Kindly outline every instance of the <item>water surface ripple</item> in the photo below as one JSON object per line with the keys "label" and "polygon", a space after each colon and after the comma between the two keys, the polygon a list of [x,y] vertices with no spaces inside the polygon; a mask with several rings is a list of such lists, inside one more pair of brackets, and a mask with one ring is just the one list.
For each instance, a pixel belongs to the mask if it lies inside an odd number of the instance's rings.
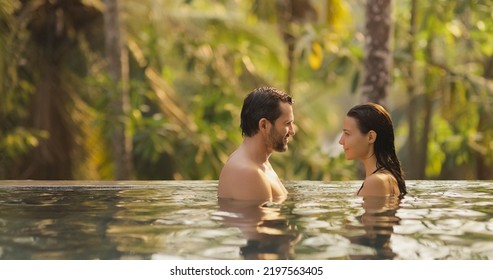
{"label": "water surface ripple", "polygon": [[392,198],[363,198],[354,196],[362,181],[338,182],[296,181],[286,183],[290,198],[281,203],[258,204],[216,199],[217,181],[128,181],[124,182],[58,181],[0,181],[0,259],[348,259],[454,259],[458,260],[481,259],[493,259],[493,181],[407,181],[409,192],[402,200]]}

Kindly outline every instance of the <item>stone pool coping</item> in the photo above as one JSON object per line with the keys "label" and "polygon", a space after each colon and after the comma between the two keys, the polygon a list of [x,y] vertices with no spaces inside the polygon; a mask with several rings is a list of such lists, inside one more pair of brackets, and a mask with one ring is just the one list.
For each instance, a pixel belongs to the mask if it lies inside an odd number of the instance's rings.
{"label": "stone pool coping", "polygon": [[217,185],[217,181],[211,180],[0,180],[0,189],[23,188],[29,189],[34,188],[92,188],[115,188],[119,189],[124,188],[136,188],[161,187],[181,185],[185,186],[196,185]]}

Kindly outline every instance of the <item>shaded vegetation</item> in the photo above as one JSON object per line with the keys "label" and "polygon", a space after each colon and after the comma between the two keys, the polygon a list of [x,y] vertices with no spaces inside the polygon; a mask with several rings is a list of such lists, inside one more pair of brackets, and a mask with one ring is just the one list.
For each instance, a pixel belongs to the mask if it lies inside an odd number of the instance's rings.
{"label": "shaded vegetation", "polygon": [[[360,101],[364,51],[364,1],[329,0],[325,1],[282,1],[128,0],[119,2],[123,44],[122,59],[128,62],[128,84],[112,81],[107,70],[104,38],[104,3],[100,0],[0,1],[0,179],[115,179],[114,142],[110,136],[118,124],[124,124],[132,142],[133,176],[138,179],[217,179],[221,168],[228,156],[240,142],[239,117],[243,97],[255,87],[269,85],[289,91],[296,100],[294,108],[297,133],[287,153],[272,155],[273,162],[281,177],[287,180],[345,180],[357,178],[357,163],[344,160],[337,142],[343,116],[347,109]],[[408,0],[393,2],[392,80],[386,101],[394,119],[399,155],[409,179],[493,179],[493,22],[489,1],[443,0],[432,2]],[[115,90],[124,87],[128,91],[129,107],[121,114],[112,114],[110,108]]]}

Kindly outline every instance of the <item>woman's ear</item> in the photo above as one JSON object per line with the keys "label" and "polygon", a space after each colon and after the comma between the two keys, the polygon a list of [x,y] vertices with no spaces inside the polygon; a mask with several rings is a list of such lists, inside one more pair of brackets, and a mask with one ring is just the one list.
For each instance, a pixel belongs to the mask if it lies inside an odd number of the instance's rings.
{"label": "woman's ear", "polygon": [[377,133],[375,131],[371,130],[368,133],[368,137],[369,143],[375,143],[375,142],[377,138]]}

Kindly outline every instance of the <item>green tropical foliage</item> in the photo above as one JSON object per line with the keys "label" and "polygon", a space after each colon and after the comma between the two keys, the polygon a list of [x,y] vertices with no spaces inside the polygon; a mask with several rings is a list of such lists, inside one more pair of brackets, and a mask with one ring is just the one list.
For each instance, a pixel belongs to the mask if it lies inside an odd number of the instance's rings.
{"label": "green tropical foliage", "polygon": [[[365,1],[328,0],[324,1],[278,1],[132,0],[120,1],[122,30],[128,57],[130,107],[124,116],[115,116],[109,113],[112,89],[121,86],[110,81],[105,65],[103,18],[104,6],[101,0],[28,1],[0,1],[0,179],[113,179],[115,166],[111,156],[113,144],[110,135],[117,122],[124,122],[132,139],[134,172],[137,179],[217,179],[222,165],[241,141],[239,114],[244,96],[255,87],[269,85],[289,90],[295,99],[295,119],[297,133],[287,153],[273,155],[272,160],[279,175],[287,180],[340,180],[357,179],[357,163],[344,160],[337,142],[343,116],[359,99],[364,43],[363,22]],[[394,118],[399,154],[412,179],[487,179],[493,177],[492,86],[493,70],[493,23],[488,1],[440,0],[440,5],[419,0],[412,10],[412,0],[394,2],[395,29],[393,81],[388,102]],[[416,16],[414,37],[409,35],[412,12]],[[415,85],[414,94],[409,94],[410,84]],[[410,104],[416,104],[416,110],[410,111]]]}
{"label": "green tropical foliage", "polygon": [[[414,38],[416,45],[413,64],[416,75],[413,82],[416,86],[416,94],[413,98],[415,103],[419,105],[415,113],[417,121],[413,124],[416,128],[416,141],[408,141],[409,145],[415,145],[419,148],[409,155],[403,155],[410,169],[422,168],[422,172],[417,172],[417,177],[469,179],[491,179],[493,153],[491,145],[492,89],[492,59],[493,49],[491,48],[493,23],[488,1],[440,1],[439,5],[423,1],[414,1],[418,4],[415,12],[416,20],[416,32]],[[398,40],[396,44],[396,91],[402,91],[401,85],[409,82],[409,72],[402,71],[411,63],[406,40]],[[409,4],[400,2],[397,8],[398,18],[409,19]],[[404,21],[395,21],[399,24],[396,31],[396,37],[410,38],[405,35],[409,28]],[[412,161],[412,157],[419,158],[421,162]],[[401,106],[406,106],[406,100]]]}

